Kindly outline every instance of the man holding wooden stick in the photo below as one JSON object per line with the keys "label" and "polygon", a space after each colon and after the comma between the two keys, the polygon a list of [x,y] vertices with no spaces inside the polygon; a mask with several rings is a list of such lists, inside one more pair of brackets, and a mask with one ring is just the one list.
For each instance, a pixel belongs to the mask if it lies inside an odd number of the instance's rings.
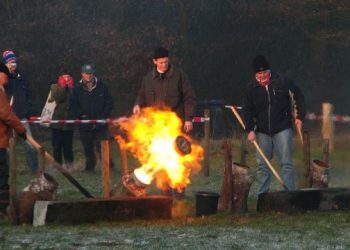
{"label": "man holding wooden stick", "polygon": [[[305,115],[305,102],[304,97],[299,88],[290,80],[276,72],[271,70],[266,58],[261,55],[257,55],[254,59],[253,63],[254,77],[245,90],[243,101],[243,117],[249,141],[257,141],[266,157],[271,160],[274,152],[276,154],[280,167],[280,171],[282,179],[288,190],[295,190],[295,173],[292,161],[292,152],[293,122],[300,131]],[[258,194],[270,191],[271,173],[263,158],[257,153],[256,158],[258,166],[257,178],[259,183]],[[293,119],[290,97],[292,91],[297,111],[297,116]]]}

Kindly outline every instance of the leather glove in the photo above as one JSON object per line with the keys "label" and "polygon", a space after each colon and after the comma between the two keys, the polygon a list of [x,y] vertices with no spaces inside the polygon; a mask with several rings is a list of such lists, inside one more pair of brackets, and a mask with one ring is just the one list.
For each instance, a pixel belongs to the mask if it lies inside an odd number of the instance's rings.
{"label": "leather glove", "polygon": [[24,133],[21,133],[17,135],[23,139],[23,140],[27,140],[27,136],[25,131]]}

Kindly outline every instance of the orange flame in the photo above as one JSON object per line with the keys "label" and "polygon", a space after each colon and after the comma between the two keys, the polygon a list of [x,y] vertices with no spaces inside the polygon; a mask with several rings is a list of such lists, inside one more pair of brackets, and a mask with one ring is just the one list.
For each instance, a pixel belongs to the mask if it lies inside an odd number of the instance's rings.
{"label": "orange flame", "polygon": [[192,170],[196,171],[200,171],[200,162],[203,158],[203,150],[201,146],[191,143],[191,153],[186,155],[181,155],[176,151],[175,140],[177,136],[181,135],[186,137],[190,142],[190,140],[182,131],[182,123],[175,113],[169,110],[160,110],[156,108],[143,108],[140,114],[135,114],[128,119],[124,120],[119,123],[120,127],[127,133],[128,138],[127,142],[119,136],[116,137],[121,146],[126,148],[129,151],[138,159],[142,166],[134,171],[138,179],[145,184],[150,184],[155,178],[157,181],[157,186],[162,189],[175,188],[180,191],[190,183],[189,177]]}

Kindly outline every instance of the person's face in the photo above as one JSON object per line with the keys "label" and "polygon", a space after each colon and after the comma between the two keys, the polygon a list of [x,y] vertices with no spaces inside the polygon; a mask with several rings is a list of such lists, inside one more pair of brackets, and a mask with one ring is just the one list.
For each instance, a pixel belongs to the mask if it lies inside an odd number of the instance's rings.
{"label": "person's face", "polygon": [[93,74],[89,73],[82,73],[81,75],[83,80],[86,82],[91,82],[93,78]]}
{"label": "person's face", "polygon": [[70,80],[71,76],[68,74],[64,74],[66,75],[62,75],[63,78],[66,82]]}
{"label": "person's face", "polygon": [[168,70],[169,64],[169,59],[170,58],[167,57],[163,58],[153,59],[153,62],[156,66],[158,70],[162,72],[166,72]]}
{"label": "person's face", "polygon": [[8,77],[7,74],[6,74],[2,72],[0,72],[0,85],[2,86],[6,85],[8,81]]}
{"label": "person's face", "polygon": [[17,66],[17,64],[15,60],[8,62],[6,65],[10,72],[16,72]]}
{"label": "person's face", "polygon": [[265,83],[269,82],[269,81],[271,77],[271,72],[270,70],[266,70],[264,71],[260,71],[255,73],[256,80],[261,83]]}

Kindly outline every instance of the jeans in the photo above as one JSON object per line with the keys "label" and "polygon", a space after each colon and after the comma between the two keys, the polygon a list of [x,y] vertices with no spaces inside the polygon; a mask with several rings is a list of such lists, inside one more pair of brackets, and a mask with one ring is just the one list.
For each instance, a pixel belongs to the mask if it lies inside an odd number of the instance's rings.
{"label": "jeans", "polygon": [[53,155],[56,162],[62,164],[62,153],[63,155],[65,164],[66,163],[72,163],[74,159],[73,154],[72,143],[73,145],[73,130],[64,130],[56,129],[52,128],[52,137]]}
{"label": "jeans", "polygon": [[[36,173],[36,172],[38,168],[38,157],[36,149],[27,141],[21,140],[24,147],[26,162],[32,173]],[[31,129],[29,125],[29,123],[23,123],[24,128],[25,127],[27,135],[28,135],[32,136]],[[27,119],[23,119],[21,120],[25,120]]]}
{"label": "jeans", "polygon": [[[271,136],[266,134],[261,133],[257,133],[257,142],[268,159],[271,160],[274,152],[276,156],[278,161],[280,167],[280,174],[282,179],[289,190],[295,190],[295,174],[294,167],[292,161],[292,149],[293,129],[286,129],[276,134]],[[272,173],[263,159],[257,151],[256,158],[258,166],[257,179],[259,184],[258,189],[258,194],[264,193],[269,191]]]}

